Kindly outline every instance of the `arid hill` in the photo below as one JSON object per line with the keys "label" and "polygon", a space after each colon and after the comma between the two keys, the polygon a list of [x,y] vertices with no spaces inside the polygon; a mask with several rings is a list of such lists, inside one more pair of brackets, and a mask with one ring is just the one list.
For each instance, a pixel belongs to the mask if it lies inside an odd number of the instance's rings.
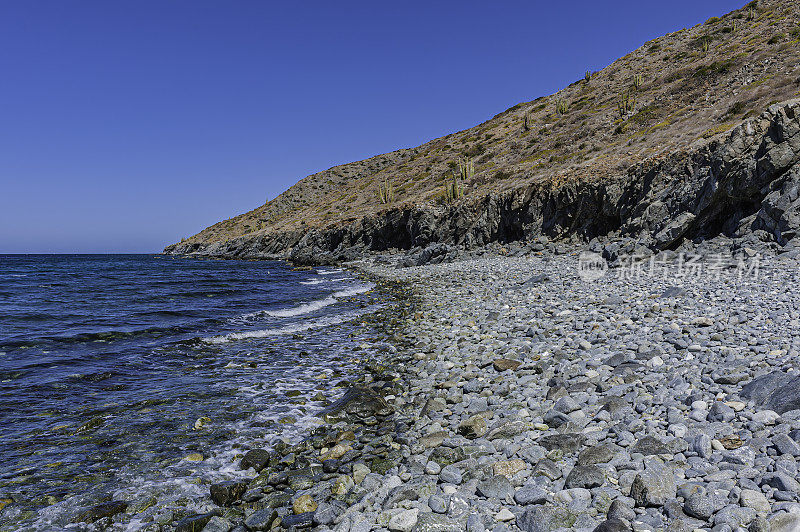
{"label": "arid hill", "polygon": [[[577,81],[553,95],[515,105],[482,124],[420,145],[332,168],[304,178],[275,199],[247,213],[220,222],[168,248],[165,252],[233,256],[297,256],[300,247],[307,257],[315,252],[334,253],[355,249],[409,248],[427,245],[438,240],[418,221],[433,217],[440,223],[455,213],[473,212],[497,198],[523,198],[543,209],[552,196],[586,193],[587,187],[621,179],[725,138],[742,120],[759,118],[770,105],[800,96],[800,5],[795,2],[760,0],[733,12],[650,41],[598,72],[576,73]],[[554,232],[545,218],[537,229],[494,231],[497,240],[523,238],[538,233],[558,238],[566,231],[562,222]],[[618,212],[578,233],[587,239],[607,231],[617,231],[626,224]],[[467,246],[483,244],[495,237],[468,237],[469,227],[453,231],[448,244]],[[407,234],[386,235],[402,226]],[[574,209],[569,216],[579,216],[582,208]],[[754,214],[744,209],[738,219]],[[501,220],[498,224],[513,224],[514,220]]]}

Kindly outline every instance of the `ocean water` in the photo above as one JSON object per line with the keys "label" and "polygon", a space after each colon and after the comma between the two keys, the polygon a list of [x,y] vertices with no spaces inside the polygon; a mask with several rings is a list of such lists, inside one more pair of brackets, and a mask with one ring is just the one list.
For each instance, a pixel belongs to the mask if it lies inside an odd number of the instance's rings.
{"label": "ocean water", "polygon": [[373,285],[336,268],[294,272],[284,263],[199,260],[152,255],[0,256],[0,499],[8,504],[0,512],[0,530],[58,530],[68,526],[79,510],[110,498],[125,500],[145,510],[117,528],[135,530],[150,516],[162,517],[166,507],[202,505],[210,482],[242,476],[235,466],[237,453],[249,446],[270,446],[280,439],[295,440],[320,421],[313,414],[344,391],[339,384],[357,370],[360,359],[370,353],[370,330],[357,319],[382,305]]}

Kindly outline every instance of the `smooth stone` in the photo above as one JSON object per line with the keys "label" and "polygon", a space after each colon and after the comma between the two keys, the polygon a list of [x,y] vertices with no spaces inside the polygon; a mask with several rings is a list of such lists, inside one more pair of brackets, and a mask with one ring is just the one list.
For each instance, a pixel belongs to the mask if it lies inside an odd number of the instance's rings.
{"label": "smooth stone", "polygon": [[513,489],[509,480],[507,477],[500,475],[496,475],[477,483],[477,493],[486,498],[493,498],[503,500],[508,496],[513,495]]}
{"label": "smooth stone", "polygon": [[548,493],[543,489],[534,485],[525,485],[517,490],[514,495],[514,500],[521,506],[525,506],[533,504],[541,504],[547,501]]}
{"label": "smooth stone", "polygon": [[387,526],[390,531],[397,532],[410,532],[418,522],[419,509],[413,507],[412,509],[404,510],[398,513],[391,518]]}

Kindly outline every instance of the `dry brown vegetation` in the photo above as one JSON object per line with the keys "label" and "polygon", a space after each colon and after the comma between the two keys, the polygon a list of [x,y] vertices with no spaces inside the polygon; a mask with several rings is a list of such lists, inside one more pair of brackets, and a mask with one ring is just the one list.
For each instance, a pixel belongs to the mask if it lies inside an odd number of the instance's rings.
{"label": "dry brown vegetation", "polygon": [[[467,158],[474,162],[475,172],[464,184],[464,197],[458,201],[475,201],[490,194],[536,183],[546,188],[571,180],[594,180],[618,173],[633,165],[662,157],[697,140],[724,132],[746,117],[761,113],[769,104],[800,96],[800,8],[796,2],[760,0],[726,15],[655,39],[590,76],[575,75],[579,80],[555,94],[515,105],[478,126],[430,141],[422,145],[339,166],[308,176],[273,200],[245,214],[217,223],[186,241],[191,242],[223,241],[241,236],[279,232],[303,226],[316,227],[348,223],[363,216],[399,206],[445,203],[445,184],[457,170],[458,161]],[[389,184],[393,192],[392,201],[382,202],[379,191],[380,184]]]}

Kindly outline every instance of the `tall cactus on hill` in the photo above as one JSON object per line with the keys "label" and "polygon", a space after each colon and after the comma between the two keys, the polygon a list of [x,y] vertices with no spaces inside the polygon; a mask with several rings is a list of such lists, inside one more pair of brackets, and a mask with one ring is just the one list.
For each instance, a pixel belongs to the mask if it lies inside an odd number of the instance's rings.
{"label": "tall cactus on hill", "polygon": [[623,92],[620,97],[618,104],[618,108],[620,116],[624,118],[627,114],[635,109],[636,103],[635,97],[627,92]]}
{"label": "tall cactus on hill", "polygon": [[386,178],[383,183],[378,183],[378,197],[381,204],[386,204],[390,203],[394,201],[394,191],[393,186]]}
{"label": "tall cactus on hill", "polygon": [[451,202],[464,196],[464,187],[463,182],[472,178],[475,172],[474,168],[474,164],[471,160],[464,158],[458,162],[458,173],[453,172],[451,181],[445,184],[445,197],[446,201]]}

